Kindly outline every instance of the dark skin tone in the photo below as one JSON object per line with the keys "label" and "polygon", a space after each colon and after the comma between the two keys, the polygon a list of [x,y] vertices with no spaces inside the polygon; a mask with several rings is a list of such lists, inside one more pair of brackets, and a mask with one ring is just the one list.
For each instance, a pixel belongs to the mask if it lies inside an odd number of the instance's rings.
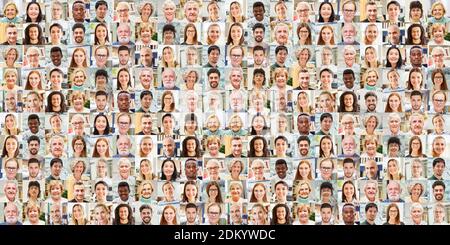
{"label": "dark skin tone", "polygon": [[61,63],[62,57],[63,57],[61,52],[57,51],[58,52],[51,52],[51,60],[54,65],[57,66],[61,65]]}
{"label": "dark skin tone", "polygon": [[186,177],[190,180],[195,180],[197,176],[197,164],[195,162],[191,161],[189,162],[187,162],[185,166],[185,171]]}
{"label": "dark skin tone", "polygon": [[309,127],[310,123],[309,122],[309,118],[306,116],[302,116],[298,118],[297,122],[297,126],[300,133],[304,134],[308,134],[309,132]]}
{"label": "dark skin tone", "polygon": [[355,212],[354,208],[347,206],[349,207],[345,207],[343,211],[343,219],[345,224],[348,225],[353,225],[354,223],[355,216],[354,212]]}
{"label": "dark skin tone", "polygon": [[118,188],[118,193],[121,200],[124,201],[128,200],[129,195],[130,191],[126,186],[121,186],[119,187]]}
{"label": "dark skin tone", "polygon": [[288,168],[286,164],[279,164],[275,166],[276,174],[277,172],[278,177],[282,179],[286,177]]}
{"label": "dark skin tone", "polygon": [[253,15],[255,16],[256,20],[261,21],[264,19],[264,14],[265,12],[263,7],[255,7],[257,8],[253,8]]}
{"label": "dark skin tone", "polygon": [[354,85],[355,78],[354,77],[352,74],[343,74],[343,79],[344,83],[347,88],[352,88]]}
{"label": "dark skin tone", "polygon": [[38,133],[39,129],[40,123],[37,119],[32,119],[28,121],[28,126],[31,132],[34,134]]}
{"label": "dark skin tone", "polygon": [[125,94],[121,94],[118,98],[118,106],[120,111],[123,112],[128,112],[128,111],[130,107],[130,99],[129,95]]}
{"label": "dark skin tone", "polygon": [[72,8],[74,20],[77,22],[83,22],[84,20],[85,12],[85,8],[84,4],[80,3],[75,3],[77,4],[74,4],[73,8]]}

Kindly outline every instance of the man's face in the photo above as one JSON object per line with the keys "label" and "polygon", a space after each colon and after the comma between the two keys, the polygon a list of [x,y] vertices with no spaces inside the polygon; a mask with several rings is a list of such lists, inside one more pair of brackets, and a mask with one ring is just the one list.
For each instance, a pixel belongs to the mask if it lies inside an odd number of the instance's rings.
{"label": "man's face", "polygon": [[370,201],[374,201],[376,197],[378,190],[377,186],[373,183],[367,183],[364,189],[364,191],[366,196]]}
{"label": "man's face", "polygon": [[143,117],[141,121],[143,129],[142,127],[142,129],[145,135],[146,134],[151,134],[152,130],[153,124],[152,118],[148,117]]}
{"label": "man's face", "polygon": [[421,134],[423,129],[424,122],[423,117],[417,116],[411,116],[410,123],[410,127],[412,132],[417,135],[417,134]]}
{"label": "man's face", "polygon": [[445,188],[441,185],[436,185],[433,189],[433,194],[436,201],[443,201],[445,192]]}
{"label": "man's face", "polygon": [[82,202],[84,199],[85,192],[84,187],[83,185],[75,185],[74,188],[74,192],[75,200],[79,202]]}
{"label": "man's face", "polygon": [[306,116],[301,116],[297,119],[297,123],[298,131],[302,134],[307,134],[309,133],[310,123],[309,118]]}
{"label": "man's face", "polygon": [[371,222],[375,221],[377,214],[378,213],[377,208],[373,207],[372,207],[368,209],[366,213],[366,219],[369,221],[373,221]]}
{"label": "man's face", "polygon": [[235,48],[230,52],[231,60],[231,65],[234,67],[239,67],[242,63],[243,57],[243,53],[241,49],[239,48]]}
{"label": "man's face", "polygon": [[368,111],[372,111],[372,112],[376,110],[377,98],[373,96],[369,96],[365,101],[366,106]]}
{"label": "man's face", "polygon": [[130,27],[126,24],[121,24],[123,25],[119,25],[118,29],[117,27],[118,42],[121,44],[127,44],[130,42],[131,32]]}
{"label": "man's face", "polygon": [[62,165],[60,162],[56,162],[51,168],[51,175],[56,177],[60,176],[62,169],[63,166]]}
{"label": "man's face", "polygon": [[442,177],[443,174],[445,169],[445,164],[442,162],[438,162],[433,168],[433,172],[436,177]]}
{"label": "man's face", "polygon": [[323,223],[329,223],[331,219],[332,215],[332,209],[327,207],[326,208],[322,208],[321,211],[321,219]]}
{"label": "man's face", "polygon": [[99,95],[95,97],[95,101],[96,103],[97,109],[101,111],[105,109],[107,104],[107,99],[106,95]]}
{"label": "man's face", "polygon": [[57,66],[61,65],[62,57],[63,57],[61,52],[59,51],[55,51],[57,52],[51,52],[50,57],[51,55],[51,60],[54,65]]}
{"label": "man's face", "polygon": [[257,6],[259,7],[253,8],[253,14],[256,20],[261,21],[264,19],[264,15],[265,11],[263,7]]}
{"label": "man's face", "polygon": [[62,156],[62,155],[64,151],[64,144],[63,139],[59,138],[55,138],[51,143],[51,151],[53,156],[57,157]]}
{"label": "man's face", "polygon": [[175,149],[175,145],[173,141],[174,140],[168,139],[164,139],[163,144],[163,149],[165,153],[165,154],[170,156],[173,155]]}
{"label": "man's face", "polygon": [[236,156],[241,156],[243,148],[243,145],[241,140],[233,140],[231,143],[231,148],[232,148],[231,150],[233,155]]}
{"label": "man's face", "polygon": [[309,150],[310,144],[305,140],[301,141],[300,141],[298,145],[300,154],[302,156],[307,156],[309,152]]}
{"label": "man's face", "polygon": [[79,44],[83,43],[84,39],[84,36],[85,34],[82,28],[76,28],[73,32],[74,39],[77,44]]}
{"label": "man's face", "polygon": [[352,26],[351,24],[345,24],[343,28],[342,29],[342,34],[344,43],[348,43],[350,44],[354,42],[355,40],[355,34],[356,36],[355,30]]}
{"label": "man's face", "polygon": [[211,225],[212,224],[218,224],[220,217],[220,208],[216,206],[211,206],[208,211],[208,219]]}
{"label": "man's face", "polygon": [[83,22],[84,20],[86,10],[85,9],[85,5],[82,3],[77,3],[73,5],[72,9],[73,13],[73,17],[76,22]]}
{"label": "man's face", "polygon": [[130,56],[129,52],[126,50],[122,50],[118,52],[119,60],[120,65],[127,65],[127,64],[129,60]]}
{"label": "man's face", "polygon": [[212,50],[208,55],[208,61],[213,64],[216,64],[218,62],[220,55],[220,51],[215,49],[216,50]]}
{"label": "man's face", "polygon": [[367,164],[366,168],[365,166],[366,176],[370,179],[376,179],[377,177],[378,168],[376,162],[372,161],[369,161]]}
{"label": "man's face", "polygon": [[288,52],[284,50],[280,50],[276,55],[276,62],[280,64],[284,64],[287,58],[288,53],[286,53]]}
{"label": "man's face", "polygon": [[288,168],[286,164],[279,164],[275,166],[275,170],[279,178],[284,179],[286,177]]}
{"label": "man's face", "polygon": [[108,57],[108,50],[105,48],[98,48],[95,53],[95,58],[97,66],[102,67],[104,67],[106,64]]}
{"label": "man's face", "polygon": [[414,111],[416,111],[420,110],[420,109],[422,102],[422,98],[421,96],[413,95],[415,96],[411,96],[411,106]]}
{"label": "man's face", "polygon": [[[142,70],[140,74],[140,81],[143,87],[147,89],[149,89],[153,80],[153,75],[151,71],[147,69],[143,70]],[[144,98],[146,97],[151,98],[150,94],[149,96],[144,96]],[[150,101],[151,103],[151,100]],[[142,105],[142,102],[141,103]]]}
{"label": "man's face", "polygon": [[13,28],[11,27],[6,29],[7,41],[12,44],[16,44],[18,35],[17,28],[15,27]]}
{"label": "man's face", "polygon": [[30,141],[30,143],[28,145],[28,149],[31,155],[37,155],[40,147],[40,145],[38,141],[32,140],[34,141]]}
{"label": "man's face", "polygon": [[119,111],[121,111],[128,112],[130,107],[130,96],[127,94],[120,94],[118,98],[118,103]]}
{"label": "man's face", "polygon": [[355,219],[355,209],[353,207],[349,206],[348,206],[343,209],[343,217],[344,223],[349,224],[353,224]]}
{"label": "man's face", "polygon": [[344,163],[343,168],[344,172],[344,176],[347,178],[352,178],[355,171],[355,168],[353,163]]}
{"label": "man's face", "polygon": [[275,38],[278,43],[282,45],[286,45],[288,41],[289,37],[289,31],[287,26],[283,25],[278,27],[275,33]]}
{"label": "man's face", "polygon": [[398,183],[394,182],[390,182],[387,187],[388,197],[390,201],[399,201],[400,199],[401,189]]}
{"label": "man's face", "polygon": [[186,211],[186,217],[188,222],[190,223],[194,223],[196,219],[197,215],[197,209],[195,208],[187,208]]}
{"label": "man's face", "polygon": [[[152,50],[148,49],[143,48],[141,54],[140,53],[142,64],[146,67],[147,67],[151,66],[152,62],[152,56],[151,51]],[[129,55],[129,54],[127,54],[128,58],[127,57],[127,61],[128,63]],[[123,58],[126,56],[121,57]],[[120,61],[120,56],[119,59]]]}
{"label": "man's face", "polygon": [[399,44],[400,40],[400,31],[398,27],[394,25],[392,25],[388,27],[388,37],[389,41],[393,44]]}
{"label": "man's face", "polygon": [[15,184],[13,183],[7,183],[4,188],[5,194],[8,200],[10,200],[10,201],[15,199],[17,192],[17,188]]}
{"label": "man's face", "polygon": [[51,219],[54,222],[52,223],[57,223],[57,224],[61,223],[61,209],[60,205],[56,204],[53,204],[50,211]]}
{"label": "man's face", "polygon": [[105,18],[107,13],[108,9],[106,5],[100,5],[96,10],[96,17],[101,20]]}
{"label": "man's face", "polygon": [[242,80],[242,76],[241,72],[237,71],[232,71],[230,75],[230,80],[232,85],[235,89],[239,89],[240,88],[240,84]]}
{"label": "man's face", "polygon": [[127,155],[129,153],[130,143],[128,138],[126,137],[120,137],[117,141],[119,155]]}
{"label": "man's face", "polygon": [[423,63],[422,62],[423,57],[422,50],[418,48],[413,48],[415,49],[411,49],[410,54],[410,61],[413,66],[419,66]]}
{"label": "man's face", "polygon": [[40,56],[39,52],[35,50],[31,50],[27,56],[29,62],[31,67],[38,67],[39,65],[39,60]]}
{"label": "man's face", "polygon": [[5,216],[5,222],[11,224],[15,224],[18,220],[18,211],[16,206],[14,205],[16,204],[10,204],[6,206],[4,210]]}
{"label": "man's face", "polygon": [[163,87],[166,89],[171,89],[175,87],[175,73],[171,71],[167,70],[169,71],[163,72],[162,76]]}
{"label": "man's face", "polygon": [[185,8],[185,16],[186,18],[189,22],[193,22],[197,21],[198,16],[199,12],[199,9],[197,4],[195,3],[188,3],[186,7]]}
{"label": "man's face", "polygon": [[212,89],[216,89],[218,87],[220,78],[218,74],[216,73],[211,73],[208,77],[208,81],[210,86]]}
{"label": "man's face", "polygon": [[239,206],[235,205],[231,207],[230,212],[231,218],[233,221],[234,222],[239,222],[241,219],[241,210]]}
{"label": "man's face", "polygon": [[300,87],[305,90],[307,90],[309,87],[310,79],[310,75],[306,72],[301,72],[300,71],[299,76],[298,80],[299,78]]}
{"label": "man's face", "polygon": [[32,163],[30,164],[30,162],[28,165],[28,169],[30,178],[36,178],[38,175],[40,170],[39,165],[39,163]]}
{"label": "man's face", "polygon": [[355,79],[353,75],[351,74],[343,74],[343,79],[344,85],[348,88],[353,88]]}
{"label": "man's face", "polygon": [[185,163],[185,174],[188,179],[196,179],[197,175],[197,163],[194,161],[189,161]]}
{"label": "man's face", "polygon": [[264,36],[265,34],[263,29],[261,28],[256,28],[253,32],[253,36],[255,40],[255,42],[260,43],[264,40]]}
{"label": "man's face", "polygon": [[258,50],[253,53],[253,57],[255,65],[259,65],[258,66],[262,65],[262,62],[263,64],[265,58],[264,53],[262,50]]}
{"label": "man's face", "polygon": [[366,15],[369,21],[371,22],[375,22],[377,18],[377,6],[375,5],[367,5],[366,10]]}
{"label": "man's face", "polygon": [[118,189],[118,193],[121,200],[123,201],[127,201],[129,196],[129,192],[130,192],[127,186],[120,186]]}
{"label": "man's face", "polygon": [[150,209],[146,208],[142,210],[140,214],[141,216],[141,220],[142,218],[143,223],[148,224],[151,222],[152,215],[152,211]]}

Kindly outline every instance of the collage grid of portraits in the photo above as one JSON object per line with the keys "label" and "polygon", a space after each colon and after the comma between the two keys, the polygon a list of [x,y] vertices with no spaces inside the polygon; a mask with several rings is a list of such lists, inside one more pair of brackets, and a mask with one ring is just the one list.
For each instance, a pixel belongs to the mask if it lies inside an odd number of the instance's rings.
{"label": "collage grid of portraits", "polygon": [[101,0],[15,1],[1,0],[0,28],[1,126],[0,224],[154,224],[309,224],[448,224],[450,216],[450,153],[448,85],[450,78],[450,0],[343,0],[235,1],[155,0],[125,1]]}

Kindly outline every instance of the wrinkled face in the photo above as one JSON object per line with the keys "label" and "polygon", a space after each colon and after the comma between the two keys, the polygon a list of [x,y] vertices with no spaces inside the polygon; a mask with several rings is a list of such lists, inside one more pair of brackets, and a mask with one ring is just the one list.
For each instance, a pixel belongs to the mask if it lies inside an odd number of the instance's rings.
{"label": "wrinkled face", "polygon": [[364,192],[368,200],[373,201],[375,200],[377,195],[378,189],[375,183],[367,183],[364,189]]}
{"label": "wrinkled face", "polygon": [[378,168],[377,163],[373,161],[369,161],[368,163],[367,161],[367,166],[365,167],[366,175],[369,179],[373,179],[377,178]]}
{"label": "wrinkled face", "polygon": [[399,184],[395,182],[390,182],[387,187],[388,196],[390,201],[396,201],[400,200],[401,189]]}

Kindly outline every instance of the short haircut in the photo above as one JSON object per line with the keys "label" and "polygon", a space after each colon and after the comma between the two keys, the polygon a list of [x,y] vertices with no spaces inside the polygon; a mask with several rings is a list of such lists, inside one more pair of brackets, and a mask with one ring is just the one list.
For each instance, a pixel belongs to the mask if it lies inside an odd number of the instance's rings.
{"label": "short haircut", "polygon": [[330,208],[332,211],[333,208],[331,204],[329,203],[323,203],[322,205],[321,203],[320,210],[327,208]]}
{"label": "short haircut", "polygon": [[343,165],[346,163],[352,163],[353,165],[354,166],[355,166],[355,162],[353,158],[345,158],[343,161]]}
{"label": "short haircut", "polygon": [[220,76],[221,75],[219,70],[216,68],[210,68],[207,73],[208,78],[210,74],[214,73],[218,74],[219,78]]}
{"label": "short haircut", "polygon": [[417,90],[413,90],[410,95],[410,97],[415,96],[421,96],[419,97],[423,98],[423,96],[422,92],[421,92]]}
{"label": "short haircut", "polygon": [[50,53],[53,53],[58,52],[62,53],[62,49],[58,46],[55,46],[50,49]]}
{"label": "short haircut", "polygon": [[287,162],[283,159],[278,159],[277,161],[276,159],[275,166],[280,165],[286,165],[287,167]]}
{"label": "short haircut", "polygon": [[54,164],[59,163],[63,166],[63,161],[59,158],[53,158],[50,162],[50,166],[51,168]]}
{"label": "short haircut", "polygon": [[139,212],[141,212],[145,209],[150,209],[153,214],[153,210],[150,205],[144,204],[141,206],[140,205]]}
{"label": "short haircut", "polygon": [[219,52],[220,55],[220,49],[217,45],[213,45],[209,47],[207,51],[208,55],[213,51],[216,50]]}
{"label": "short haircut", "polygon": [[128,183],[124,181],[120,182],[118,185],[118,189],[121,187],[125,187],[129,190],[127,191],[130,191],[130,187]]}
{"label": "short haircut", "polygon": [[75,23],[72,28],[72,31],[76,31],[74,30],[80,28],[83,30],[84,33],[86,29],[85,26],[81,23]]}
{"label": "short haircut", "polygon": [[442,186],[444,189],[445,191],[446,187],[446,186],[444,182],[440,180],[435,181],[432,185],[432,189],[433,189],[437,186]]}
{"label": "short haircut", "polygon": [[108,6],[107,2],[103,0],[100,0],[96,2],[95,7],[96,10],[101,6],[103,5],[107,7],[105,8],[108,8]]}
{"label": "short haircut", "polygon": [[30,116],[29,114],[27,121],[36,120],[38,120],[40,122],[39,116],[36,114],[31,114]]}
{"label": "short haircut", "polygon": [[255,23],[253,27],[252,28],[253,33],[255,30],[259,28],[263,29],[263,31],[265,31],[265,27],[264,24],[260,23]]}
{"label": "short haircut", "polygon": [[308,136],[302,135],[303,136],[299,136],[299,138],[297,140],[297,144],[301,143],[299,142],[302,141],[307,141],[308,143],[309,144],[310,144],[310,140]]}
{"label": "short haircut", "polygon": [[38,141],[39,145],[40,143],[40,138],[39,137],[35,135],[30,135],[32,136],[28,137],[27,142],[28,144],[32,142],[30,141]]}
{"label": "short haircut", "polygon": [[396,144],[400,146],[401,144],[401,142],[399,138],[394,136],[389,138],[387,143],[389,147],[390,144]]}
{"label": "short haircut", "polygon": [[102,90],[98,90],[95,94],[95,97],[100,96],[104,96],[108,97],[108,93],[106,91]]}
{"label": "short haircut", "polygon": [[445,167],[445,160],[444,159],[439,157],[440,158],[435,158],[432,163],[433,169],[438,163],[442,162],[444,165]]}
{"label": "short haircut", "polygon": [[265,49],[261,46],[260,45],[256,45],[253,49],[253,53],[256,51],[263,51],[265,54]]}
{"label": "short haircut", "polygon": [[343,71],[343,75],[348,75],[349,74],[353,76],[354,79],[355,77],[355,75],[353,70],[350,69],[346,69]]}
{"label": "short haircut", "polygon": [[167,24],[163,26],[162,32],[164,33],[168,31],[175,33],[176,33],[175,27],[171,24]]}
{"label": "short haircut", "polygon": [[275,50],[275,54],[277,54],[281,51],[283,50],[287,52],[288,54],[288,50],[286,46],[282,45],[278,46],[277,46]]}
{"label": "short haircut", "polygon": [[320,186],[320,191],[322,191],[324,189],[331,189],[333,192],[333,188],[334,189],[332,184],[329,182],[323,182]]}
{"label": "short haircut", "polygon": [[375,208],[378,212],[378,206],[374,203],[368,203],[365,207],[365,212],[369,212],[367,211],[371,208]]}
{"label": "short haircut", "polygon": [[365,101],[368,97],[375,97],[377,100],[377,95],[373,92],[367,92],[364,96]]}
{"label": "short haircut", "polygon": [[197,209],[197,205],[193,203],[187,203],[185,209],[192,208],[193,208]]}
{"label": "short haircut", "polygon": [[257,8],[258,7],[262,7],[265,12],[265,8],[264,3],[260,2],[261,1],[257,1],[253,3],[253,9]]}
{"label": "short haircut", "polygon": [[98,70],[95,72],[95,78],[100,77],[98,76],[103,76],[107,78],[108,78],[108,74],[106,70],[102,69]]}
{"label": "short haircut", "polygon": [[120,47],[119,45],[118,52],[126,50],[124,51],[127,51],[129,54],[130,52],[130,51],[129,47],[125,45],[121,45]]}
{"label": "short haircut", "polygon": [[321,123],[324,119],[329,118],[333,121],[333,118],[331,113],[323,113],[320,117],[320,121]]}
{"label": "short haircut", "polygon": [[148,90],[143,90],[145,91],[142,91],[140,95],[140,99],[142,100],[144,96],[149,95],[153,98],[153,93],[152,92]]}

